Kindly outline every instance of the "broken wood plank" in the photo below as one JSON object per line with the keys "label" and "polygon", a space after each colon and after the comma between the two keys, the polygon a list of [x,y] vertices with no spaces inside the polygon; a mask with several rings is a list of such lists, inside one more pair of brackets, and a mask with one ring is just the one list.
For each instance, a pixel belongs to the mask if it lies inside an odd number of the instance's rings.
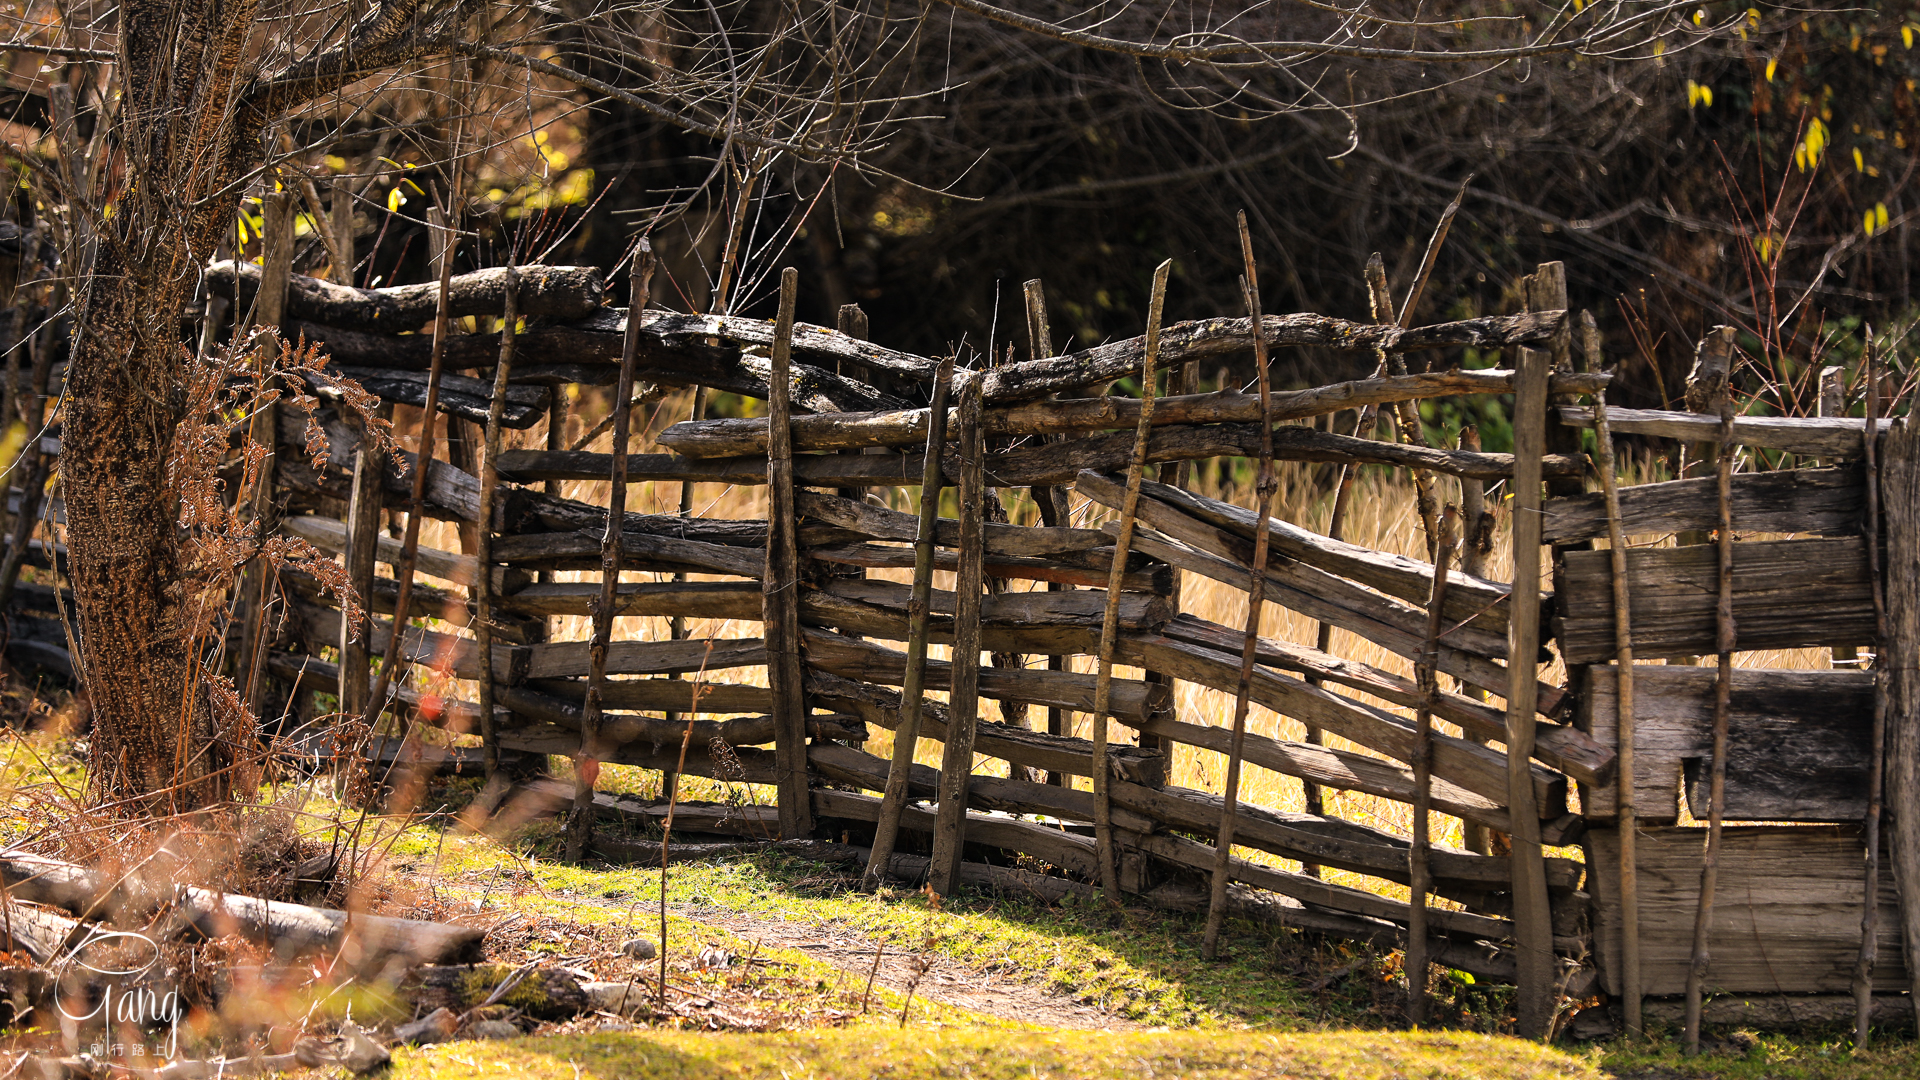
{"label": "broken wood plank", "polygon": [[[362,289],[294,273],[286,286],[285,313],[295,318],[393,334],[422,329],[434,316],[438,288],[432,283]],[[521,276],[519,310],[525,316],[561,320],[585,318],[598,312],[606,300],[603,273],[595,266],[527,266],[516,268]],[[506,267],[485,269],[452,277],[448,289],[449,310],[454,317],[500,315],[510,286]],[[221,260],[208,265],[204,278],[211,293],[234,300],[241,311],[249,309],[259,288],[263,268],[245,260]]]}
{"label": "broken wood plank", "polygon": [[[1733,595],[1737,651],[1832,645],[1865,645],[1873,642],[1875,623],[1871,585],[1862,539],[1848,538],[1744,542],[1734,552]],[[1716,650],[1717,551],[1710,545],[1628,551],[1633,649],[1639,659],[1701,655]],[[1606,551],[1568,551],[1562,559],[1553,629],[1568,663],[1605,663],[1617,649],[1613,614],[1611,556]]]}

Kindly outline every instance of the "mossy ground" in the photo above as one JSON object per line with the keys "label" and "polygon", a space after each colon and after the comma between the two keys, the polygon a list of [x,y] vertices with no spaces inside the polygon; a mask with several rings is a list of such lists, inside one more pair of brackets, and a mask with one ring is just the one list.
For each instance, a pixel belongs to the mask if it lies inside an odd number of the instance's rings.
{"label": "mossy ground", "polygon": [[1288,1077],[1305,1080],[1599,1080],[1604,1074],[1583,1058],[1513,1039],[1457,1033],[1143,1033],[1061,1032],[1018,1034],[972,1030],[927,1032],[864,1030],[750,1036],[630,1032],[435,1047],[400,1055],[392,1080],[455,1080],[508,1073],[530,1080],[699,1080],[748,1077],[819,1078],[887,1077],[891,1080],[992,1080],[1182,1078]]}

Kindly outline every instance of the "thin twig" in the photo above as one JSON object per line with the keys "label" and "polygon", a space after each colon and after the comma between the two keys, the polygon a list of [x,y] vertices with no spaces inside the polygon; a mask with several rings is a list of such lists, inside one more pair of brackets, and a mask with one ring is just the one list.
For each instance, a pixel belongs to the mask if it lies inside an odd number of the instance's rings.
{"label": "thin twig", "polygon": [[1699,1053],[1703,989],[1710,962],[1709,936],[1718,874],[1718,860],[1722,829],[1730,707],[1732,653],[1735,642],[1732,602],[1733,536],[1731,526],[1731,481],[1734,456],[1731,440],[1734,411],[1730,394],[1721,401],[1720,429],[1717,444],[1719,528],[1718,559],[1717,656],[1708,826],[1686,989],[1684,1036],[1685,1049],[1690,1055]]}
{"label": "thin twig", "polygon": [[[477,654],[490,659],[492,653],[493,594],[492,581],[493,512],[499,484],[497,461],[501,446],[501,428],[517,338],[519,274],[509,266],[503,301],[501,340],[485,432],[476,553],[477,572],[470,590],[474,605],[473,622]],[[477,684],[480,735],[482,739],[485,777],[491,786],[497,778],[499,753],[493,715],[494,701],[493,682],[490,670],[482,672]]]}
{"label": "thin twig", "polygon": [[1435,661],[1445,623],[1443,611],[1450,564],[1459,517],[1457,508],[1449,504],[1440,517],[1434,547],[1436,558],[1426,632],[1419,661],[1415,667],[1416,682],[1422,696],[1416,712],[1415,746],[1412,758],[1414,789],[1411,843],[1409,847],[1409,875],[1410,887],[1408,941],[1404,964],[1409,987],[1408,1022],[1416,1027],[1426,1023],[1429,1005],[1428,982],[1427,896],[1432,887],[1430,871],[1430,817],[1432,786],[1432,710],[1439,691]]}

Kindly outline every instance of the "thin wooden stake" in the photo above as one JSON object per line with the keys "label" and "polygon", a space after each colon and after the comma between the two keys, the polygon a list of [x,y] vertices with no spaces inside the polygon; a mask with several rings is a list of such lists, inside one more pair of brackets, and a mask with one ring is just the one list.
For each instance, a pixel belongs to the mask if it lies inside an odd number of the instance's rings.
{"label": "thin wooden stake", "polygon": [[936,529],[942,482],[941,463],[944,449],[948,398],[954,372],[953,357],[943,359],[936,375],[930,406],[927,449],[925,453],[915,545],[915,567],[908,607],[909,637],[901,697],[900,723],[895,731],[891,762],[863,884],[868,889],[878,888],[890,868],[900,822],[908,797],[910,774],[917,746],[927,645]]}
{"label": "thin wooden stake", "polygon": [[1705,980],[1710,964],[1710,932],[1718,873],[1718,860],[1722,829],[1730,712],[1732,653],[1736,641],[1732,605],[1733,536],[1731,526],[1731,484],[1734,456],[1731,440],[1734,411],[1730,394],[1721,399],[1719,437],[1716,444],[1719,517],[1718,557],[1717,658],[1708,825],[1687,981],[1684,1029],[1685,1052],[1699,1053],[1702,1002]]}
{"label": "thin wooden stake", "polygon": [[1207,919],[1202,942],[1202,958],[1215,960],[1226,909],[1232,850],[1238,811],[1238,793],[1254,667],[1258,649],[1260,623],[1264,602],[1271,529],[1267,527],[1273,494],[1277,487],[1273,468],[1270,371],[1257,271],[1244,210],[1236,218],[1243,257],[1242,292],[1255,331],[1255,363],[1263,416],[1260,426],[1262,444],[1256,492],[1257,533],[1248,589],[1248,604],[1221,815],[1219,821]]}
{"label": "thin wooden stake", "polygon": [[[1462,527],[1460,561],[1462,573],[1474,577],[1482,577],[1485,563],[1493,550],[1494,516],[1486,509],[1483,480],[1461,478],[1462,505]],[[1463,822],[1463,846],[1471,853],[1486,855],[1491,850],[1489,830],[1483,823]],[[1459,449],[1480,453],[1481,441],[1476,427],[1462,427],[1459,437]],[[1456,679],[1459,691],[1477,700],[1487,700],[1486,691]],[[1469,740],[1487,746],[1490,741],[1468,735]]]}
{"label": "thin wooden stake", "polygon": [[[1055,356],[1042,279],[1025,281],[1023,287],[1032,359]],[[1031,492],[1044,525],[1056,527],[1069,525],[1070,508],[1065,487],[1045,486],[1033,488]],[[1051,706],[1047,711],[1047,732],[1056,736],[1071,735],[1073,726],[1072,711]],[[1047,670],[1062,672],[1069,671],[1067,656],[1048,655]],[[1069,782],[1067,774],[1048,770],[1044,781],[1051,786],[1066,786]],[[1069,591],[1072,586],[1050,581],[1047,586],[1048,591]]]}
{"label": "thin wooden stake", "polygon": [[1537,594],[1541,568],[1543,455],[1551,359],[1546,351],[1521,349],[1517,373],[1514,433],[1513,541],[1514,587],[1509,624],[1509,654],[1512,674],[1507,716],[1508,805],[1513,828],[1510,860],[1516,960],[1516,1033],[1525,1038],[1546,1038],[1556,1009],[1555,957],[1537,800],[1532,782],[1531,763],[1535,736],[1538,681],[1535,676],[1540,633]]}
{"label": "thin wooden stake", "polygon": [[1411,761],[1414,783],[1409,869],[1410,890],[1408,935],[1404,966],[1409,985],[1408,1020],[1415,1027],[1426,1024],[1429,1008],[1429,975],[1427,925],[1427,898],[1433,884],[1429,868],[1431,851],[1430,822],[1432,787],[1432,708],[1439,692],[1435,660],[1445,623],[1444,602],[1459,515],[1457,508],[1448,504],[1438,522],[1438,534],[1433,545],[1436,558],[1425,639],[1420,660],[1415,667],[1416,683],[1422,695],[1416,714],[1415,746]]}
{"label": "thin wooden stake", "polygon": [[[484,442],[484,459],[482,463],[476,557],[478,571],[469,590],[473,605],[473,625],[478,655],[486,658],[492,656],[493,594],[492,552],[494,532],[493,520],[499,482],[497,459],[501,449],[501,428],[517,339],[519,272],[509,266],[503,300],[500,351],[495,370]],[[482,672],[476,689],[485,776],[491,784],[498,773],[498,744],[494,724],[494,686],[490,670]]]}
{"label": "thin wooden stake", "polygon": [[1172,260],[1164,261],[1154,270],[1141,372],[1141,408],[1109,575],[1099,650],[1092,721],[1092,791],[1094,798],[1096,853],[1103,891],[1109,902],[1117,902],[1120,894],[1111,818],[1108,751],[1112,673],[1117,646],[1120,600],[1135,527],[1139,493],[1147,458],[1166,288]]}
{"label": "thin wooden stake", "polygon": [[[1416,492],[1416,505],[1422,524],[1430,562],[1435,558],[1434,545],[1437,539],[1438,504],[1431,475],[1424,470],[1412,469],[1411,473]],[[1375,252],[1365,266],[1365,275],[1370,291],[1375,322],[1385,324],[1393,322],[1392,301],[1381,255]],[[1402,438],[1408,445],[1424,447],[1428,444],[1419,418],[1417,402],[1401,401],[1394,405]],[[1380,364],[1393,375],[1403,376],[1409,373],[1403,355],[1382,350],[1379,355]]]}
{"label": "thin wooden stake", "polygon": [[593,630],[589,645],[589,673],[581,715],[581,737],[576,764],[574,801],[567,826],[567,858],[575,863],[583,860],[591,841],[594,824],[594,787],[600,764],[611,751],[601,745],[602,697],[607,678],[608,659],[622,563],[622,537],[625,519],[630,411],[623,406],[631,398],[640,334],[640,321],[634,314],[645,306],[655,259],[649,240],[641,238],[631,263],[629,315],[614,399],[616,409],[609,471],[610,491],[601,555],[601,590],[593,610]]}
{"label": "thin wooden stake", "polygon": [[1618,864],[1622,952],[1621,969],[1623,1007],[1628,1037],[1639,1038],[1643,1033],[1641,963],[1639,936],[1636,839],[1634,666],[1630,616],[1630,595],[1625,536],[1622,528],[1615,455],[1603,395],[1596,395],[1593,404],[1601,479],[1607,507],[1616,627],[1617,822],[1620,846]]}
{"label": "thin wooden stake", "polygon": [[799,554],[795,529],[791,435],[791,347],[798,287],[798,270],[789,266],[782,274],[769,380],[768,528],[763,593],[763,617],[768,677],[774,722],[778,812],[782,840],[803,839],[813,828],[807,783],[806,724],[808,710],[805,699],[799,626]]}
{"label": "thin wooden stake", "polygon": [[[427,482],[434,458],[439,396],[447,339],[451,331],[449,300],[453,260],[459,237],[447,215],[436,206],[429,209],[430,226],[447,234],[442,250],[438,295],[425,399],[422,408],[421,431],[406,528],[403,536],[400,566],[396,567],[397,590],[393,628],[380,670],[368,698],[363,719],[369,731],[374,728],[386,705],[387,695],[400,662],[416,568],[420,528],[425,514]],[[370,548],[378,540],[377,531],[368,538]],[[491,657],[481,657],[481,663],[490,670]]]}
{"label": "thin wooden stake", "polygon": [[[1860,947],[1852,984],[1856,1007],[1855,1050],[1867,1049],[1871,1032],[1872,976],[1877,959],[1881,840],[1885,776],[1888,688],[1886,592],[1880,550],[1881,516],[1877,429],[1879,376],[1870,325],[1865,334],[1866,419],[1863,429],[1867,517],[1864,529],[1876,619],[1874,689],[1867,811],[1864,821],[1865,858]],[[1826,400],[1828,379],[1823,371],[1822,387],[1823,405]]]}
{"label": "thin wooden stake", "polygon": [[958,407],[960,463],[958,556],[949,713],[939,784],[939,798],[930,869],[930,886],[937,895],[949,895],[959,884],[979,700],[980,616],[984,583],[984,440],[981,429],[982,384],[977,375],[962,388]]}

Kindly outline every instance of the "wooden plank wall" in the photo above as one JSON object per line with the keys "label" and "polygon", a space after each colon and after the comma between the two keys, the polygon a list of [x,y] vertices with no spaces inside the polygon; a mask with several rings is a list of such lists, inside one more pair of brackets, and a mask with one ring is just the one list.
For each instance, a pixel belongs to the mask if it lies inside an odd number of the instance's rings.
{"label": "wooden plank wall", "polygon": [[[1718,886],[1711,927],[1713,952],[1707,987],[1712,994],[1844,993],[1849,989],[1860,943],[1863,843],[1858,826],[1730,826],[1723,832]],[[1684,993],[1697,906],[1704,828],[1642,827],[1637,843],[1643,981],[1649,997]],[[1619,993],[1618,833],[1596,826],[1588,833],[1596,953],[1604,990]],[[1897,892],[1884,876],[1880,892],[1879,958],[1873,977],[1876,990],[1895,992],[1908,989],[1907,971],[1901,959]]]}

